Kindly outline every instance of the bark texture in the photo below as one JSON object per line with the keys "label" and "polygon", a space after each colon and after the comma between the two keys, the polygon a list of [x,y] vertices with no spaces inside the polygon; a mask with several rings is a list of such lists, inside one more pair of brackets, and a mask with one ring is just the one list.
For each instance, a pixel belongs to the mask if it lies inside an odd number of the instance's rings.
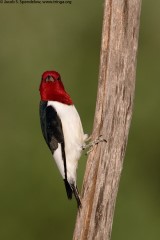
{"label": "bark texture", "polygon": [[99,135],[103,135],[107,142],[102,142],[95,146],[89,156],[86,167],[82,190],[82,209],[78,212],[73,240],[109,240],[111,236],[112,225],[115,205],[125,152],[129,131],[132,114],[135,87],[136,67],[136,56],[138,44],[138,39],[140,16],[141,0],[106,0],[104,4],[104,13],[100,62],[100,67],[98,87],[97,99],[92,139],[96,139]]}

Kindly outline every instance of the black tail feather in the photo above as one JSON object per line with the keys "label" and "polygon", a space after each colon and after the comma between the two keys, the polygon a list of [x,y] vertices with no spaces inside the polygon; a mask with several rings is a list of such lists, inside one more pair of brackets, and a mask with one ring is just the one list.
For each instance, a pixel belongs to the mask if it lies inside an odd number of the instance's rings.
{"label": "black tail feather", "polygon": [[64,180],[65,186],[68,199],[72,199],[72,195],[73,193],[75,197],[77,202],[77,207],[80,208],[82,207],[81,201],[79,195],[78,189],[76,185],[75,187],[75,184],[72,183],[71,185],[65,178]]}
{"label": "black tail feather", "polygon": [[68,199],[72,199],[72,192],[73,192],[71,187],[67,180],[65,178],[64,180],[65,186]]}
{"label": "black tail feather", "polygon": [[77,186],[76,186],[73,184],[71,184],[71,186],[72,190],[77,202],[77,207],[80,208],[82,207],[81,201],[79,195],[78,189]]}

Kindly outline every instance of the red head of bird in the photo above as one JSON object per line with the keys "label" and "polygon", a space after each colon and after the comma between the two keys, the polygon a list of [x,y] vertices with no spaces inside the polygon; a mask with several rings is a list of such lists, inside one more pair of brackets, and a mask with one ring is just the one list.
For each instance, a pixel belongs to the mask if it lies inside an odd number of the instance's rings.
{"label": "red head of bird", "polygon": [[59,73],[55,71],[47,71],[42,74],[42,78],[39,90],[40,90],[41,100],[44,101],[55,101],[63,103],[68,105],[72,105],[73,103],[69,95],[65,90]]}

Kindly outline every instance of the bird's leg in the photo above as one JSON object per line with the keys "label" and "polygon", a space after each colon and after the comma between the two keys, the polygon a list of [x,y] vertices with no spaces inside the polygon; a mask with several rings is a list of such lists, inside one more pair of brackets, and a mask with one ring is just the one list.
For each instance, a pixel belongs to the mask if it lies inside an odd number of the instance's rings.
{"label": "bird's leg", "polygon": [[[102,137],[104,136],[100,135],[98,138],[92,141],[87,144],[85,144],[82,146],[82,150],[84,150],[88,148],[90,148],[88,152],[87,150],[86,156],[87,155],[92,151],[94,146],[101,142],[107,142],[107,140]],[[92,138],[90,137],[92,136],[88,137],[89,138],[85,140],[88,141]]]}

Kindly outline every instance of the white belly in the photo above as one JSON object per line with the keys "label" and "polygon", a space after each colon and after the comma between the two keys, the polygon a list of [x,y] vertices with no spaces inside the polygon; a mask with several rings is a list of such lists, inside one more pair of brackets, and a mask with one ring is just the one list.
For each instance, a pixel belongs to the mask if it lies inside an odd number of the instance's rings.
{"label": "white belly", "polygon": [[[84,135],[82,126],[80,118],[78,113],[74,105],[68,105],[54,101],[50,101],[49,100],[48,105],[53,106],[61,120],[63,130],[65,146],[66,161],[67,169],[67,180],[76,182],[76,172],[78,161],[81,155],[82,147],[83,144],[86,137],[86,135]],[[58,144],[58,147],[54,153],[53,156],[55,160],[61,174],[64,179],[64,166],[62,157],[61,148],[60,144]]]}

